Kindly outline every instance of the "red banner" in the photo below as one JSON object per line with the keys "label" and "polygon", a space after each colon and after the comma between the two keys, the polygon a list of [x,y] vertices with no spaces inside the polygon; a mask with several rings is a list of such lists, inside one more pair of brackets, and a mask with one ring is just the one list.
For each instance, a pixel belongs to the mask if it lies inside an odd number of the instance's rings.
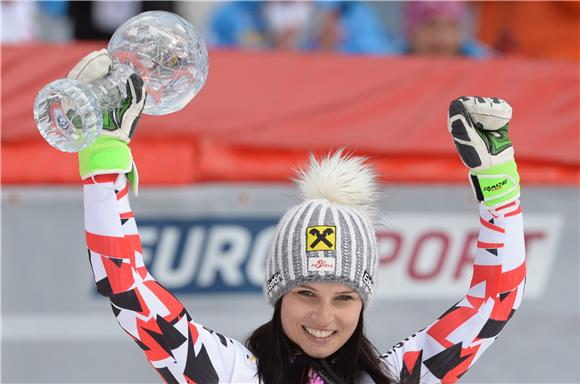
{"label": "red banner", "polygon": [[[446,128],[446,114],[449,101],[461,95],[499,96],[513,105],[512,136],[523,183],[577,185],[579,177],[579,132],[580,78],[577,62],[514,59],[474,60],[348,56],[335,54],[300,54],[273,52],[210,51],[210,71],[204,90],[183,110],[167,116],[144,116],[132,146],[140,171],[142,183],[171,185],[213,180],[238,181],[285,181],[294,169],[306,160],[309,151],[322,152],[345,146],[359,154],[369,155],[386,181],[417,182],[465,182],[466,175]],[[48,82],[62,77],[84,55],[94,49],[104,47],[104,43],[80,43],[71,45],[2,46],[2,183],[76,183],[78,179],[75,155],[60,153],[46,144],[37,132],[32,113],[33,101],[38,91]]]}

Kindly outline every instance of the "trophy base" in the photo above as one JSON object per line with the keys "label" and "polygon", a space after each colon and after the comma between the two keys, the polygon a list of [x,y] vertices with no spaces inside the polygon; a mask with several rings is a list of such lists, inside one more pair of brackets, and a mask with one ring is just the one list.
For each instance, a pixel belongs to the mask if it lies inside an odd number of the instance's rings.
{"label": "trophy base", "polygon": [[34,101],[34,116],[41,134],[50,145],[63,152],[77,152],[93,143],[101,131],[103,122],[102,115],[96,98],[91,91],[88,86],[76,80],[68,79],[60,79],[50,83],[41,90]]}

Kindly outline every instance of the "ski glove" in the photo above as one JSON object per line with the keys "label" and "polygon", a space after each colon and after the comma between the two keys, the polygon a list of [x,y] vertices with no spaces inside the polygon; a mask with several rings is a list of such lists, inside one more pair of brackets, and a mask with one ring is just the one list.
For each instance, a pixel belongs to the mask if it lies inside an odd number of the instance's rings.
{"label": "ski glove", "polygon": [[[132,74],[126,82],[126,96],[118,107],[103,113],[103,130],[102,135],[117,138],[127,143],[129,143],[134,134],[139,118],[144,108],[146,99],[146,94],[143,90],[143,81],[138,74]],[[78,80],[84,83],[89,83],[102,78],[109,74],[112,67],[112,61],[106,49],[92,52],[79,61],[79,63],[68,73],[67,78]]]}
{"label": "ski glove", "polygon": [[[137,194],[138,180],[138,175],[128,144],[133,136],[141,113],[145,105],[146,95],[143,89],[143,81],[138,74],[132,74],[126,82],[126,97],[121,101],[120,105],[112,110],[103,113],[103,131],[93,144],[79,152],[79,166],[82,179],[102,174],[125,173],[130,181],[135,192]],[[84,57],[69,73],[67,78],[75,79],[88,84],[109,74],[112,66],[112,61],[106,50],[102,50],[93,52]]]}
{"label": "ski glove", "polygon": [[497,98],[479,97],[461,97],[452,101],[449,108],[448,121],[448,127],[463,163],[470,169],[469,176],[471,186],[477,199],[487,207],[493,209],[518,199],[520,194],[519,177],[514,157],[514,150],[508,134],[508,124],[512,116],[512,107],[505,101]]}

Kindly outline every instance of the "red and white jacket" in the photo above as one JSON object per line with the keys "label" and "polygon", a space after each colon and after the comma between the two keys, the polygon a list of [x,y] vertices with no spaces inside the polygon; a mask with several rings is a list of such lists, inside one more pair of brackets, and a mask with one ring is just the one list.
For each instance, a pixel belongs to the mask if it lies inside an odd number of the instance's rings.
{"label": "red and white jacket", "polygon": [[[84,181],[85,227],[90,260],[99,293],[110,298],[113,311],[120,325],[135,341],[144,352],[149,361],[167,383],[258,383],[256,360],[243,344],[204,327],[194,321],[177,298],[155,281],[144,265],[140,238],[128,197],[128,184],[124,175],[102,175]],[[465,297],[428,326],[399,343],[380,357],[402,383],[456,383],[494,341],[520,304],[523,295],[526,270],[522,217],[519,201],[517,201],[492,211],[480,205],[480,229],[471,284]],[[369,376],[361,375],[361,383],[371,382]],[[312,376],[311,383],[323,383],[318,377]]]}

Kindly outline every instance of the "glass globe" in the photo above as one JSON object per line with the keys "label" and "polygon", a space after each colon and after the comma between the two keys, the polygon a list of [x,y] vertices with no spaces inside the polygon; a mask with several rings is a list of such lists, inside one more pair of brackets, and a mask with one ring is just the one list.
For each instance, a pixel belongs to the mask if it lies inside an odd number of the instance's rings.
{"label": "glass globe", "polygon": [[144,90],[147,94],[144,113],[154,115],[163,115],[178,111],[185,107],[200,90],[206,81],[208,69],[208,58],[207,49],[203,39],[197,30],[187,21],[175,14],[162,11],[152,11],[140,14],[123,23],[115,32],[108,45],[108,52],[113,61],[113,67],[109,74],[88,84],[72,79],[62,79],[51,82],[41,90],[35,100],[33,110],[38,129],[47,142],[57,149],[67,152],[76,152],[90,145],[101,134],[103,121],[102,114],[117,108],[126,95],[126,80],[136,71],[144,81]]}
{"label": "glass globe", "polygon": [[110,40],[108,46],[108,51],[113,59],[116,66],[127,65],[140,74],[145,83],[145,89],[148,98],[144,109],[144,113],[155,115],[168,114],[182,109],[200,90],[206,81],[208,70],[208,55],[205,43],[199,32],[186,20],[175,14],[163,11],[151,11],[142,13],[128,20],[117,29]]}

